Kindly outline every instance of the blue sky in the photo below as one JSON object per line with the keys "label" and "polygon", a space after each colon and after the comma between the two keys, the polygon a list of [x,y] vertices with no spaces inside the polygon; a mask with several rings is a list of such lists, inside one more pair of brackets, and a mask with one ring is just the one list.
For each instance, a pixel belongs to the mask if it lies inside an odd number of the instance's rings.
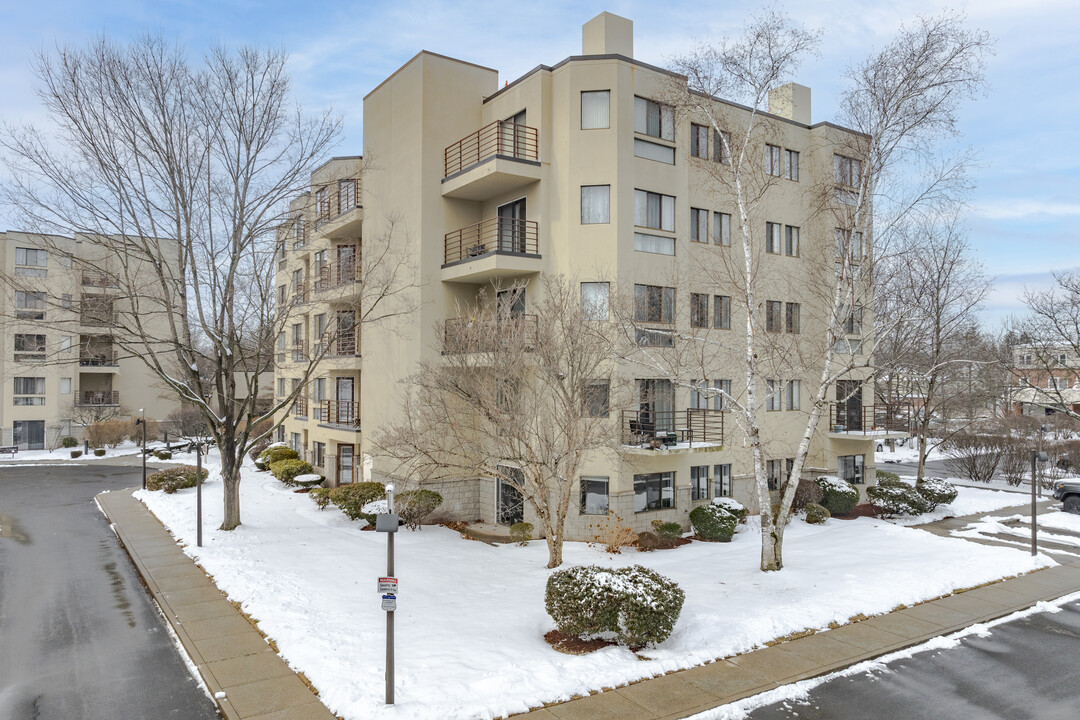
{"label": "blue sky", "polygon": [[[732,0],[723,3],[625,0],[528,3],[470,1],[450,3],[413,1],[320,3],[176,0],[91,2],[41,0],[31,3],[5,3],[0,16],[0,122],[40,122],[42,117],[30,71],[30,56],[61,43],[81,43],[102,31],[122,40],[146,31],[164,33],[196,53],[212,41],[283,46],[289,51],[297,99],[310,109],[331,106],[345,116],[345,133],[337,154],[357,154],[362,146],[362,97],[422,48],[499,69],[501,80],[511,80],[539,64],[551,64],[580,51],[580,25],[604,9],[635,21],[635,56],[660,66],[695,43],[735,32],[760,3]],[[1080,4],[1073,0],[976,0],[944,4],[930,0],[807,1],[778,6],[804,25],[824,31],[819,54],[806,61],[795,79],[813,90],[813,121],[832,120],[845,69],[888,41],[901,22],[950,7],[966,14],[970,25],[989,31],[996,40],[996,55],[989,60],[987,95],[963,107],[961,143],[977,150],[980,160],[968,220],[973,249],[998,284],[983,314],[990,325],[1021,308],[1019,301],[1025,287],[1044,286],[1053,270],[1080,267],[1080,134],[1077,130],[1080,45],[1074,37],[1080,25]],[[0,209],[0,227],[14,229],[13,222]]]}

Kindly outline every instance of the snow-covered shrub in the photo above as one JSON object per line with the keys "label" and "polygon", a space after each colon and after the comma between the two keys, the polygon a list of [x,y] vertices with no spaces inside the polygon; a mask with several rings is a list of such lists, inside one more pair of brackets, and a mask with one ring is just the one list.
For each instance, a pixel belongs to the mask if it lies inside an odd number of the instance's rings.
{"label": "snow-covered shrub", "polygon": [[[146,485],[147,489],[153,491],[162,490],[167,494],[175,493],[178,489],[195,487],[198,467],[189,465],[182,465],[153,473],[148,476]],[[205,481],[209,473],[204,467],[201,471],[201,478]]]}
{"label": "snow-covered shrub", "polygon": [[255,462],[257,467],[261,461],[259,456],[270,447],[271,442],[268,436],[252,445],[249,449],[248,456]]}
{"label": "snow-covered shrub", "polygon": [[412,530],[417,530],[424,520],[442,504],[443,498],[439,493],[426,489],[418,489],[400,492],[395,499],[395,510],[405,525]]}
{"label": "snow-covered shrub", "polygon": [[61,446],[64,448],[72,448],[77,447],[79,443],[74,437],[67,436],[61,439]]}
{"label": "snow-covered shrub", "polygon": [[375,513],[365,512],[365,506],[371,502],[385,497],[385,488],[382,483],[374,482],[361,482],[342,486],[332,489],[329,495],[330,501],[352,520],[358,520],[362,519],[373,525],[375,521]]}
{"label": "snow-covered shrub", "polygon": [[955,501],[958,494],[956,487],[952,483],[940,478],[924,478],[916,482],[916,490],[926,500],[935,506],[940,505],[947,505]]}
{"label": "snow-covered shrub", "polygon": [[867,488],[867,495],[875,509],[877,514],[886,517],[890,517],[902,515],[918,515],[931,511],[935,505],[925,499],[913,486],[900,482],[894,483],[888,482],[884,485],[871,486]]}
{"label": "snow-covered shrub", "polygon": [[683,531],[682,525],[680,523],[673,521],[666,522],[659,519],[654,519],[651,524],[659,538],[670,539],[681,538]]}
{"label": "snow-covered shrub", "polygon": [[801,478],[798,483],[793,501],[792,507],[793,511],[799,511],[811,504],[820,504],[823,499],[823,491],[817,482],[805,478]]}
{"label": "snow-covered shrub", "polygon": [[313,469],[310,463],[297,459],[283,459],[270,464],[269,468],[272,475],[285,485],[291,486],[295,477],[311,473]]}
{"label": "snow-covered shrub", "polygon": [[299,459],[299,453],[295,450],[287,446],[275,444],[270,446],[266,449],[258,456],[258,460],[268,466],[279,461],[289,459]]}
{"label": "snow-covered shrub", "polygon": [[314,488],[309,494],[310,499],[316,503],[317,507],[321,510],[325,510],[330,503],[330,494],[333,490],[330,488]]}
{"label": "snow-covered shrub", "polygon": [[611,633],[620,644],[635,647],[661,643],[669,637],[680,614],[686,595],[675,582],[647,568],[640,566],[612,569],[595,566],[577,566],[554,572],[548,579],[545,595],[545,608],[561,632],[571,635],[595,635]]}
{"label": "snow-covered shrub", "polygon": [[805,521],[810,524],[822,524],[832,515],[827,508],[822,505],[815,503],[808,503],[805,507]]}
{"label": "snow-covered shrub", "polygon": [[898,474],[881,470],[876,471],[877,484],[881,485],[885,485],[889,483],[897,483],[902,482]]}
{"label": "snow-covered shrub", "polygon": [[94,448],[93,452],[95,456],[100,457],[105,456],[106,452],[107,451],[103,448]]}
{"label": "snow-covered shrub", "polygon": [[729,497],[717,497],[712,499],[711,503],[716,506],[723,508],[729,513],[735,516],[740,523],[744,522],[747,514],[746,508],[739,502]]}
{"label": "snow-covered shrub", "polygon": [[522,522],[511,524],[509,531],[511,541],[521,546],[526,546],[533,537],[534,526],[530,523]]}
{"label": "snow-covered shrub", "polygon": [[165,450],[159,450],[154,452],[154,456],[160,460],[168,460],[172,458],[172,452]]}
{"label": "snow-covered shrub", "polygon": [[817,483],[824,493],[820,504],[829,510],[832,515],[845,514],[852,511],[859,499],[859,490],[849,483],[836,477],[828,476],[822,476],[817,479]]}
{"label": "snow-covered shrub", "polygon": [[82,450],[71,450],[70,455],[72,459],[78,458],[82,456],[83,452]]}
{"label": "snow-covered shrub", "polygon": [[730,542],[735,532],[738,521],[738,517],[730,512],[724,505],[715,504],[700,505],[691,510],[689,518],[697,535],[706,541]]}

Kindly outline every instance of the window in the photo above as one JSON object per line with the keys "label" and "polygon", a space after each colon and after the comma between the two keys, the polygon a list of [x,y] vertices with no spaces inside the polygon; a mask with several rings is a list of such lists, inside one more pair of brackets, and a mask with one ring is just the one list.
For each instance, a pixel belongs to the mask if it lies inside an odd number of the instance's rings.
{"label": "window", "polygon": [[859,355],[862,351],[862,343],[861,339],[855,338],[838,338],[834,345],[834,351],[838,354],[846,354]]}
{"label": "window", "polygon": [[861,184],[861,161],[838,155],[834,155],[834,182],[838,185],[853,187],[857,186]]}
{"label": "window", "polygon": [[635,284],[634,288],[635,292],[634,303],[634,316],[636,322],[670,324],[674,323],[675,288]]}
{"label": "window", "polygon": [[1063,366],[1067,364],[1066,359],[1066,354],[1058,354],[1054,356],[1054,361],[1058,364]]}
{"label": "window", "polygon": [[286,304],[287,290],[287,285],[281,285],[278,289],[278,302],[279,306],[283,306]]}
{"label": "window", "polygon": [[781,332],[782,307],[783,303],[779,301],[766,301],[766,332]]}
{"label": "window", "polygon": [[777,146],[765,144],[765,163],[766,173],[771,176],[780,177],[782,173],[781,158],[781,148]]}
{"label": "window", "polygon": [[715,212],[713,215],[713,242],[718,245],[727,246],[731,246],[731,215],[727,213]]}
{"label": "window", "polygon": [[303,449],[302,441],[300,433],[292,432],[290,438],[290,444],[291,448],[299,453],[301,453]]}
{"label": "window", "polygon": [[691,390],[691,409],[709,409],[720,410],[724,409],[724,397],[730,397],[731,385],[731,380],[697,380]]}
{"label": "window", "polygon": [[705,159],[709,158],[708,144],[709,130],[706,126],[691,123],[690,152],[691,156]]}
{"label": "window", "polygon": [[295,218],[294,227],[294,248],[302,247],[306,241],[306,230],[305,219],[303,215],[299,215]]}
{"label": "window", "polygon": [[316,277],[321,276],[323,268],[327,265],[327,251],[325,250],[314,252],[313,257],[313,270]]}
{"label": "window", "polygon": [[312,442],[312,464],[314,467],[325,468],[325,443],[319,442]]}
{"label": "window", "polygon": [[581,477],[580,482],[580,513],[590,515],[607,515],[609,508],[609,479],[605,477]]}
{"label": "window", "polygon": [[326,409],[323,405],[327,399],[327,379],[324,377],[313,379],[311,384],[312,390],[312,407],[311,414],[314,419],[318,421],[327,421]]}
{"label": "window", "polygon": [[771,492],[779,490],[782,484],[787,480],[793,461],[789,460],[777,459],[779,460],[766,460],[766,466],[768,481],[768,488]]}
{"label": "window", "polygon": [[1066,378],[1061,378],[1049,377],[1047,381],[1047,390],[1061,390],[1068,389],[1069,385],[1069,380]]}
{"label": "window", "polygon": [[799,228],[792,226],[786,226],[785,231],[784,254],[788,256],[797,257],[799,254]]}
{"label": "window", "polygon": [[585,383],[583,389],[583,415],[587,417],[604,418],[609,417],[610,391],[610,380],[604,379],[600,380],[590,380]]}
{"label": "window", "polygon": [[675,507],[674,480],[675,472],[662,472],[658,473],[638,474],[634,475],[634,498],[635,512],[641,512]]}
{"label": "window", "polygon": [[709,211],[695,208],[691,208],[691,240],[696,242],[708,243],[708,225]]}
{"label": "window", "polygon": [[15,291],[16,319],[45,320],[45,292],[33,292]]}
{"label": "window", "polygon": [[583,314],[590,319],[599,320],[607,320],[609,316],[610,306],[609,282],[582,282],[581,287],[581,301]]}
{"label": "window", "polygon": [[71,394],[72,390],[72,378],[66,377],[61,377],[59,385],[59,393],[64,395]]}
{"label": "window", "polygon": [[671,232],[675,232],[675,197],[641,190],[635,190],[635,222],[636,226]]}
{"label": "window", "polygon": [[37,406],[45,404],[45,377],[17,377],[13,379],[14,383],[13,396],[13,405],[18,406]]}
{"label": "window", "polygon": [[713,329],[731,329],[731,296],[713,296],[713,304],[714,308],[713,319]]}
{"label": "window", "polygon": [[280,398],[287,394],[286,385],[286,378],[279,378],[277,382],[277,394]]}
{"label": "window", "polygon": [[634,233],[634,247],[635,251],[674,256],[675,254],[675,239],[671,237],[660,236],[643,233]]}
{"label": "window", "polygon": [[766,411],[780,411],[782,408],[781,399],[782,381],[773,379],[766,379]]}
{"label": "window", "polygon": [[777,254],[781,254],[781,238],[782,226],[777,223],[766,222],[766,245],[765,249],[766,253]]}
{"label": "window", "polygon": [[801,380],[791,380],[786,383],[784,387],[784,401],[785,409],[789,411],[800,409]]}
{"label": "window", "polygon": [[637,138],[635,138],[634,145],[634,152],[636,157],[647,159],[674,165],[675,163],[675,151],[674,147],[662,145]]}
{"label": "window", "polygon": [[581,186],[581,224],[604,224],[610,222],[610,185],[605,185]]}
{"label": "window", "polygon": [[731,497],[731,464],[715,464],[713,470],[713,478],[714,482],[713,497]]}
{"label": "window", "polygon": [[604,90],[602,91],[586,91],[581,93],[581,129],[605,129],[610,127],[610,91]]}
{"label": "window", "polygon": [[61,336],[59,350],[65,353],[70,351],[72,346],[72,336]]}
{"label": "window", "polygon": [[856,306],[852,312],[846,318],[843,329],[845,334],[853,335],[857,335],[861,334],[862,315],[862,307]]}
{"label": "window", "polygon": [[713,135],[714,150],[713,153],[713,160],[722,164],[730,164],[730,134],[726,132],[718,132],[714,130]]}
{"label": "window", "polygon": [[317,224],[322,221],[330,220],[330,201],[328,188],[324,187],[316,191],[316,202]]}
{"label": "window", "polygon": [[841,479],[853,484],[864,484],[864,455],[850,455],[848,456],[838,456],[838,474]]}
{"label": "window", "polygon": [[706,500],[709,498],[710,473],[708,464],[702,466],[691,466],[690,470],[691,482],[691,501]]}
{"label": "window", "polygon": [[709,327],[709,298],[708,294],[690,293],[690,321],[691,327],[698,328],[705,328]]}
{"label": "window", "polygon": [[45,277],[47,273],[46,267],[47,263],[47,254],[45,250],[29,248],[17,248],[16,247],[15,275],[19,276],[36,277]]}
{"label": "window", "polygon": [[672,107],[639,97],[635,97],[635,132],[669,141],[674,141],[674,111]]}
{"label": "window", "polygon": [[787,179],[795,181],[799,181],[799,153],[785,148],[783,155],[784,159],[783,176]]}
{"label": "window", "polygon": [[45,359],[46,337],[44,334],[15,334],[14,339],[14,344],[15,360],[21,360],[25,361]]}
{"label": "window", "polygon": [[800,303],[785,303],[785,332],[796,334],[800,333]]}
{"label": "window", "polygon": [[1026,366],[1028,365],[1032,365],[1032,354],[1023,354],[1018,356],[1018,365],[1022,365]]}
{"label": "window", "polygon": [[355,179],[338,180],[339,206],[339,212],[344,212],[357,206],[357,183]]}
{"label": "window", "polygon": [[851,262],[856,263],[861,262],[863,255],[863,232],[850,232],[841,228],[835,228],[836,256],[842,258],[846,256],[850,258]]}
{"label": "window", "polygon": [[61,302],[62,308],[67,309],[71,309],[72,305],[72,295],[65,293],[61,295]]}

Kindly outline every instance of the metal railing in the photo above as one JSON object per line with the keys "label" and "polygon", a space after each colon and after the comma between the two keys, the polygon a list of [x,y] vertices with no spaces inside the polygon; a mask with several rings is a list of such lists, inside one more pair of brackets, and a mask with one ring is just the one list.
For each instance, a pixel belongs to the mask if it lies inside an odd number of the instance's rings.
{"label": "metal railing", "polygon": [[119,391],[84,391],[77,396],[78,404],[84,406],[100,406],[119,405]]}
{"label": "metal railing", "polygon": [[913,433],[913,419],[910,407],[880,406],[851,407],[844,403],[829,403],[829,431],[836,433],[856,433],[861,434],[886,433]]}
{"label": "metal railing", "polygon": [[80,324],[89,327],[105,327],[116,326],[119,314],[105,309],[93,308],[91,309],[83,309],[80,313]]}
{"label": "metal railing", "polygon": [[292,344],[291,351],[291,356],[292,362],[299,362],[304,361],[308,358],[307,349],[307,343],[304,341],[297,341]]}
{"label": "metal railing", "polygon": [[521,316],[501,318],[497,320],[478,320],[471,318],[448,318],[444,324],[443,354],[453,354],[487,352],[494,352],[521,343],[525,349],[530,351],[536,347],[538,332],[538,317],[534,315],[521,315]]}
{"label": "metal railing", "polygon": [[662,444],[671,444],[673,438],[677,442],[687,442],[692,447],[694,443],[722,444],[724,440],[724,411],[712,409],[696,409],[691,408],[683,410],[657,411],[649,410],[622,410],[620,423],[622,432],[622,444],[638,446],[655,444],[657,440]]}
{"label": "metal railing", "polygon": [[307,399],[302,397],[297,397],[294,401],[292,408],[292,415],[295,417],[306,417],[308,404]]}
{"label": "metal railing", "polygon": [[318,343],[316,347],[316,353],[323,353],[324,357],[338,358],[345,357],[357,357],[360,355],[359,346],[355,332],[344,333],[326,343],[326,341]]}
{"label": "metal railing", "polygon": [[306,283],[296,283],[293,288],[292,303],[294,306],[303,304],[307,302],[308,288]]}
{"label": "metal railing", "polygon": [[118,354],[114,351],[99,351],[97,352],[85,352],[80,354],[79,363],[80,367],[113,367],[118,365]]}
{"label": "metal railing", "polygon": [[322,422],[327,424],[347,426],[359,431],[360,425],[360,403],[356,401],[342,401],[328,400],[323,402],[324,408]]}
{"label": "metal railing", "polygon": [[355,179],[343,179],[326,186],[327,191],[323,197],[316,199],[316,226],[321,225],[353,209],[362,207],[359,194],[359,182]]}
{"label": "metal railing", "polygon": [[81,274],[81,284],[85,287],[110,288],[115,288],[119,287],[119,282],[115,277],[104,272],[83,270]]}
{"label": "metal railing", "polygon": [[446,234],[445,238],[444,263],[448,264],[462,260],[472,259],[492,253],[538,255],[538,223],[534,221],[501,217],[494,217]]}
{"label": "metal railing", "polygon": [[501,156],[515,159],[537,161],[539,157],[538,148],[538,132],[536,128],[507,121],[495,121],[449,146],[444,150],[444,177],[448,177],[493,156]]}
{"label": "metal railing", "polygon": [[350,260],[333,262],[323,265],[319,270],[313,289],[316,294],[347,285],[356,283],[360,281],[360,263],[355,258]]}

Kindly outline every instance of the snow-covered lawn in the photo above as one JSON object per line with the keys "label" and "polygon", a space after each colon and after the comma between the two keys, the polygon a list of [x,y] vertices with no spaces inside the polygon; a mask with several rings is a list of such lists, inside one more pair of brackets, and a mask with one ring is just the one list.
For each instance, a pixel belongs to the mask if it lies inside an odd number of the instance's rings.
{"label": "snow-covered lawn", "polygon": [[346,718],[485,718],[519,712],[535,706],[742,652],[789,633],[845,621],[858,613],[875,614],[1003,577],[1054,564],[1050,559],[1007,548],[988,547],[866,518],[810,526],[796,519],[787,532],[784,571],[766,574],[758,572],[759,540],[752,517],[729,544],[695,543],[673,550],[612,556],[582,543],[567,543],[565,564],[646,565],[680,583],[687,601],[673,635],[662,645],[637,654],[613,647],[585,656],[567,656],[550,649],[541,636],[554,626],[544,610],[546,548],[542,540],[525,547],[497,546],[461,539],[457,533],[438,526],[397,533],[396,554],[400,590],[396,618],[397,706],[383,706],[384,616],[376,589],[376,578],[385,574],[386,536],[364,531],[333,508],[320,512],[306,495],[295,493],[247,467],[241,491],[243,526],[232,533],[219,532],[221,486],[210,457],[211,482],[204,487],[204,548],[195,548],[194,488],[173,494],[137,492],[217,582],[275,640],[283,657],[312,681],[329,709]]}
{"label": "snow-covered lawn", "polygon": [[82,443],[73,448],[58,447],[53,450],[21,450],[13,456],[5,454],[0,455],[0,464],[8,463],[27,464],[43,461],[64,460],[70,462],[80,463],[84,461],[96,461],[128,455],[136,455],[140,452],[138,443],[126,441],[114,448],[107,448],[104,456],[95,456],[92,448],[89,454],[85,453],[77,459],[71,458],[71,450],[77,450],[82,451],[84,447]]}
{"label": "snow-covered lawn", "polygon": [[[1029,514],[1021,513],[1003,517],[986,516],[959,530],[953,531],[953,535],[966,538],[988,537],[1000,542],[1011,542],[1000,536],[1014,537],[1018,546],[1029,547],[1031,527]],[[1080,549],[1080,516],[1058,511],[1038,515],[1037,542],[1045,541]],[[1067,554],[1076,554],[1054,548],[1053,552],[1063,552]]]}
{"label": "snow-covered lawn", "polygon": [[[906,441],[903,446],[896,445],[895,452],[889,450],[883,440],[879,443],[883,445],[883,450],[875,452],[875,464],[883,469],[887,469],[887,463],[912,463],[918,461],[918,450],[917,439],[912,438]],[[927,461],[946,459],[937,447],[932,447],[928,455]],[[934,444],[936,440],[931,439],[929,443]]]}
{"label": "snow-covered lawn", "polygon": [[[956,487],[958,493],[956,499],[948,505],[940,506],[930,513],[917,516],[892,518],[890,522],[901,525],[912,525],[921,524],[950,517],[959,517],[995,511],[1025,504],[1027,496],[1008,491],[961,486]],[[906,480],[914,483],[914,477],[902,476]],[[955,484],[954,478],[949,480]]]}

